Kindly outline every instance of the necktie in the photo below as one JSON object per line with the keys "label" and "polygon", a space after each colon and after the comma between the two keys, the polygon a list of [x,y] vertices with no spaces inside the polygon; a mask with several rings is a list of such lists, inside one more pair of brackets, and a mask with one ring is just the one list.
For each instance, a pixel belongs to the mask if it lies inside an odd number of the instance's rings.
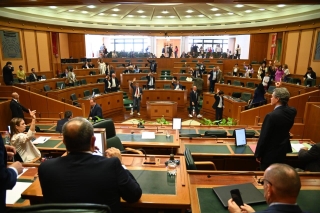
{"label": "necktie", "polygon": [[134,96],[138,97],[138,87],[136,90],[136,95]]}

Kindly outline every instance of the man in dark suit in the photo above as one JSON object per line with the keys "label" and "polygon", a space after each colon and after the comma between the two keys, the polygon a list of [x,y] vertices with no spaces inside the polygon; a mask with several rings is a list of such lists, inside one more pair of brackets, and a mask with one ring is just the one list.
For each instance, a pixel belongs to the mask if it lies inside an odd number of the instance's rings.
{"label": "man in dark suit", "polygon": [[120,83],[118,79],[116,78],[116,74],[114,73],[112,73],[112,76],[110,80],[111,86],[111,91],[114,92],[118,91],[120,87]]}
{"label": "man in dark suit", "polygon": [[174,83],[175,79],[172,79],[172,83],[174,90],[182,90],[183,89],[182,85],[181,85],[179,80],[176,81],[176,83]]}
{"label": "man in dark suit", "polygon": [[102,113],[102,109],[99,104],[98,105],[94,99],[90,99],[90,105],[91,107],[89,116],[89,120],[95,120],[93,121],[97,120],[96,116],[102,119],[103,117]]}
{"label": "man in dark suit", "polygon": [[18,161],[13,163],[7,169],[7,158],[12,159],[12,158],[16,152],[15,148],[12,146],[4,145],[3,139],[2,138],[0,134],[0,186],[1,184],[0,200],[1,204],[0,205],[0,212],[5,212],[6,210],[6,191],[7,189],[11,189],[15,186],[18,174],[21,174],[23,170],[22,164]]}
{"label": "man in dark suit", "polygon": [[157,64],[155,60],[149,60],[149,59],[148,57],[147,62],[150,63],[150,70],[152,73],[156,73],[157,69]]}
{"label": "man in dark suit", "polygon": [[155,77],[154,77],[152,72],[151,72],[146,76],[147,80],[147,87],[148,89],[153,88],[154,90],[155,86]]}
{"label": "man in dark suit", "polygon": [[202,73],[200,69],[198,68],[200,67],[196,67],[195,71],[194,69],[192,74],[194,78],[202,78]]}
{"label": "man in dark suit", "polygon": [[111,148],[106,151],[107,158],[102,156],[94,155],[95,147],[95,138],[92,125],[84,118],[77,117],[67,122],[63,127],[63,143],[65,144],[68,155],[64,157],[55,158],[41,163],[38,172],[44,200],[47,203],[89,203],[104,204],[109,206],[113,213],[121,213],[120,198],[128,202],[136,202],[141,198],[142,191],[139,185],[131,173],[121,165],[121,155],[119,150],[115,148]]}
{"label": "man in dark suit", "polygon": [[320,143],[315,143],[310,149],[309,151],[307,147],[305,147],[301,148],[298,154],[298,157],[299,159],[302,163],[304,167],[303,168],[304,170],[312,172],[320,172]]}
{"label": "man in dark suit", "polygon": [[135,82],[136,80],[136,78],[135,77],[131,83],[130,82],[130,86],[132,89],[132,93],[133,107],[132,107],[130,115],[133,115],[135,108],[137,111],[137,115],[141,116],[140,115],[140,108],[141,96],[143,93],[143,91],[141,87],[139,87],[139,83],[137,81],[135,84],[135,86],[133,86],[133,82]]}
{"label": "man in dark suit", "polygon": [[12,62],[7,62],[5,66],[4,65],[2,72],[3,70],[3,79],[6,85],[12,85],[13,83],[13,76],[12,72],[14,71],[14,67],[12,66]]}
{"label": "man in dark suit", "polygon": [[190,93],[190,102],[189,113],[189,117],[191,118],[193,117],[193,113],[192,113],[194,109],[196,115],[197,115],[198,118],[201,118],[202,116],[199,112],[198,106],[199,102],[198,104],[199,94],[197,92],[197,87],[195,86],[193,86],[193,88],[191,92]]}
{"label": "man in dark suit", "polygon": [[262,125],[261,132],[257,145],[255,153],[256,161],[260,163],[260,169],[264,170],[272,164],[275,163],[283,163],[286,157],[286,153],[291,153],[292,151],[290,141],[290,135],[289,131],[293,125],[295,117],[297,113],[296,109],[288,106],[290,94],[286,88],[276,88],[273,93],[271,99],[271,104],[275,106],[274,110],[266,115]]}
{"label": "man in dark suit", "polygon": [[15,117],[24,119],[24,113],[22,112],[25,112],[29,114],[29,110],[23,106],[19,103],[19,97],[18,93],[14,92],[13,94],[12,92],[12,99],[10,103],[10,107],[12,114],[12,118],[16,118]]}
{"label": "man in dark suit", "polygon": [[224,96],[223,98],[224,92],[219,90],[218,88],[217,91],[215,95],[214,94],[215,102],[212,107],[212,108],[216,110],[216,120],[221,120],[223,117],[223,110],[225,106],[224,105]]}
{"label": "man in dark suit", "polygon": [[74,114],[70,111],[65,111],[64,116],[64,118],[58,121],[57,120],[56,130],[57,132],[62,133],[62,128],[65,123],[71,119],[72,119],[73,115]]}
{"label": "man in dark suit", "polygon": [[32,72],[29,76],[29,81],[32,82],[38,81],[38,80],[37,76],[35,72],[35,68],[32,68],[31,71]]}
{"label": "man in dark suit", "polygon": [[209,90],[212,94],[213,93],[215,88],[215,83],[217,82],[217,78],[218,72],[217,74],[217,69],[215,66],[210,72],[208,78],[210,85]]}
{"label": "man in dark suit", "polygon": [[297,204],[297,198],[301,187],[301,183],[300,178],[298,174],[291,166],[284,164],[274,164],[269,167],[265,171],[263,179],[258,182],[263,185],[264,191],[264,196],[269,207],[265,210],[256,212],[252,207],[246,204],[239,207],[231,198],[228,202],[228,209],[230,213],[252,212],[261,213],[285,213],[283,212],[292,213],[301,213],[303,212]]}

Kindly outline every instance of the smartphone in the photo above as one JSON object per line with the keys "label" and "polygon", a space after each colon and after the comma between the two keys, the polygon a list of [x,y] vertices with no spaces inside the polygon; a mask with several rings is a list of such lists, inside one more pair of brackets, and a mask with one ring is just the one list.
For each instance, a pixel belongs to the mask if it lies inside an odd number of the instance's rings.
{"label": "smartphone", "polygon": [[233,200],[239,207],[244,205],[239,189],[234,189],[230,191],[231,195],[231,196]]}

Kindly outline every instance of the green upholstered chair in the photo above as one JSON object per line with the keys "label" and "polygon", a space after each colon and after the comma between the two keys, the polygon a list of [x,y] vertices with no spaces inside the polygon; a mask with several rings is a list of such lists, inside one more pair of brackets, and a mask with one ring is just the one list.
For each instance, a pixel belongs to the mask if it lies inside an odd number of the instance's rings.
{"label": "green upholstered chair", "polygon": [[108,138],[107,141],[107,148],[115,147],[115,148],[119,149],[121,153],[127,153],[129,152],[138,154],[142,155],[144,153],[138,149],[133,149],[128,147],[126,148],[125,149],[119,137],[117,136],[113,136],[115,137]]}
{"label": "green upholstered chair", "polygon": [[147,77],[146,76],[142,76],[141,78],[140,76],[140,80],[147,80]]}
{"label": "green upholstered chair", "polygon": [[161,73],[161,75],[170,76],[171,75],[171,71],[169,70],[162,70]]}
{"label": "green upholstered chair", "polygon": [[28,206],[18,207],[12,208],[7,212],[10,213],[47,213],[51,212],[51,213],[55,212],[64,213],[72,213],[76,212],[80,213],[84,212],[89,213],[111,213],[111,210],[109,206],[105,205],[98,204],[84,203],[51,203],[49,204],[40,204]]}
{"label": "green upholstered chair", "polygon": [[163,87],[163,89],[172,89],[170,84],[164,84]]}
{"label": "green upholstered chair", "polygon": [[116,136],[116,132],[114,123],[112,119],[106,119],[104,120],[103,120],[94,124],[93,123],[93,128],[105,128],[106,130],[106,138],[108,139]]}
{"label": "green upholstered chair", "polygon": [[85,90],[84,92],[83,90],[84,97],[89,97],[91,95],[89,90]]}
{"label": "green upholstered chair", "polygon": [[89,75],[96,75],[96,71],[91,71],[90,70]]}
{"label": "green upholstered chair", "polygon": [[80,82],[81,80],[81,85],[86,85],[87,84],[86,79],[81,79]]}
{"label": "green upholstered chair", "polygon": [[186,69],[180,69],[180,73],[186,73]]}
{"label": "green upholstered chair", "polygon": [[44,85],[44,91],[46,91],[46,92],[51,90],[49,85]]}
{"label": "green upholstered chair", "polygon": [[100,90],[97,88],[93,88],[92,91],[92,93],[95,93],[95,95],[98,94],[100,94]]}
{"label": "green upholstered chair", "polygon": [[66,87],[64,82],[56,82],[56,85],[57,89],[65,89]]}
{"label": "green upholstered chair", "polygon": [[180,76],[180,79],[178,80],[182,81],[186,81],[187,76]]}
{"label": "green upholstered chair", "polygon": [[210,131],[205,131],[204,136],[204,137],[208,137],[213,138],[211,137],[218,138],[226,138],[227,136],[227,132],[224,130],[208,130]]}
{"label": "green upholstered chair", "polygon": [[162,80],[172,80],[173,77],[171,76],[165,76],[161,75],[159,79]]}
{"label": "green upholstered chair", "polygon": [[75,93],[72,93],[70,96],[70,98],[74,106],[76,106],[80,107],[80,103],[79,105],[77,97]]}
{"label": "green upholstered chair", "polygon": [[97,81],[97,83],[104,83],[104,78],[98,78]]}
{"label": "green upholstered chair", "polygon": [[274,90],[276,87],[277,86],[269,86],[268,90],[266,91],[271,94],[272,94]]}
{"label": "green upholstered chair", "polygon": [[316,79],[306,79],[304,82],[304,86],[307,86],[312,87],[316,85]]}
{"label": "green upholstered chair", "polygon": [[240,98],[241,96],[241,92],[233,92],[231,96],[234,98]]}
{"label": "green upholstered chair", "polygon": [[240,99],[246,102],[247,102],[252,98],[252,94],[250,93],[243,92],[241,95]]}
{"label": "green upholstered chair", "polygon": [[149,73],[150,71],[151,70],[146,70],[146,69],[141,72],[143,73]]}
{"label": "green upholstered chair", "polygon": [[241,86],[241,82],[237,80],[234,80],[232,84],[232,85],[237,86]]}
{"label": "green upholstered chair", "polygon": [[254,90],[255,86],[255,83],[253,82],[247,82],[246,85],[247,88],[253,88]]}
{"label": "green upholstered chair", "polygon": [[194,161],[191,153],[189,149],[187,148],[186,147],[184,154],[185,157],[187,170],[197,170],[197,165],[208,165],[212,166],[213,170],[217,170],[215,164],[213,162],[209,161],[202,161],[196,162]]}

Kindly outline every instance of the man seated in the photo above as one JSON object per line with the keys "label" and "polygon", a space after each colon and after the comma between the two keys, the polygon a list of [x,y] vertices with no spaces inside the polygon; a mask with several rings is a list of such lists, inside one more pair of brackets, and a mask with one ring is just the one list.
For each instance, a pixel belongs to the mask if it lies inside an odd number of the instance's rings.
{"label": "man seated", "polygon": [[183,89],[182,85],[181,85],[179,80],[176,81],[176,83],[174,83],[175,81],[175,79],[172,79],[172,83],[174,90],[182,90]]}
{"label": "man seated", "polygon": [[119,150],[115,148],[106,149],[106,157],[91,154],[95,151],[95,139],[93,128],[90,122],[83,118],[77,117],[67,122],[63,127],[63,143],[65,144],[68,154],[68,156],[51,159],[40,164],[38,172],[44,200],[45,203],[89,203],[104,204],[109,206],[113,213],[121,213],[120,198],[128,202],[137,202],[140,198],[142,194],[142,190],[132,174],[121,165],[121,155]]}
{"label": "man seated", "polygon": [[32,72],[29,76],[29,81],[32,82],[38,81],[38,77],[35,71],[35,68],[32,68],[31,71]]}
{"label": "man seated", "polygon": [[[269,207],[263,211],[258,211],[262,213],[265,212],[275,213],[286,212],[302,213],[302,211],[297,204],[297,199],[301,186],[300,178],[298,174],[291,166],[284,164],[271,164],[265,171],[262,183],[264,188],[264,196]],[[252,207],[246,204],[239,207],[231,198],[228,202],[228,209],[230,213],[240,213],[244,212],[251,213],[256,211]]]}
{"label": "man seated", "polygon": [[298,154],[298,157],[301,162],[303,165],[303,169],[307,171],[314,172],[320,172],[320,143],[315,143],[310,149],[309,151],[307,147],[305,147],[301,148]]}
{"label": "man seated", "polygon": [[62,126],[73,117],[73,113],[70,111],[65,111],[64,116],[64,118],[58,121],[57,120],[56,130],[57,132],[62,133]]}
{"label": "man seated", "polygon": [[88,115],[89,120],[93,120],[93,121],[98,120],[97,116],[98,117],[102,119],[103,117],[102,113],[102,109],[100,105],[96,103],[97,102],[93,99],[90,99],[90,105],[91,107],[89,117]]}

